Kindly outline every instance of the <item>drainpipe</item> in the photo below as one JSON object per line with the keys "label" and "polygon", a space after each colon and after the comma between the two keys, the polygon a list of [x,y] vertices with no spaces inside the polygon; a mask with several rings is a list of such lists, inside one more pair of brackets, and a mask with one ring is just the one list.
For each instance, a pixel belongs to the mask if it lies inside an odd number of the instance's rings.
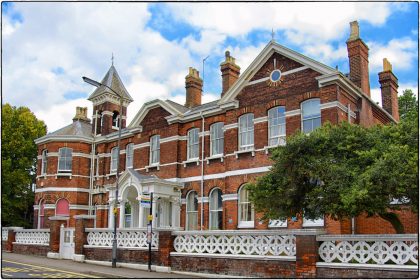
{"label": "drainpipe", "polygon": [[95,143],[97,131],[97,122],[98,124],[97,118],[98,114],[98,110],[96,110],[95,115],[95,126],[93,140],[91,151],[92,155],[91,156],[90,180],[89,193],[89,212],[88,210],[89,215],[92,215],[92,198],[93,184],[93,180],[95,165],[95,157],[96,143]]}
{"label": "drainpipe", "polygon": [[352,234],[355,234],[355,219],[353,216],[351,219],[351,230]]}
{"label": "drainpipe", "polygon": [[202,127],[201,132],[202,130],[201,155],[201,206],[200,229],[202,232],[203,228],[203,224],[204,204],[203,200],[204,196],[204,142],[205,138],[204,127],[204,118],[202,112],[200,112],[200,115],[202,119]]}

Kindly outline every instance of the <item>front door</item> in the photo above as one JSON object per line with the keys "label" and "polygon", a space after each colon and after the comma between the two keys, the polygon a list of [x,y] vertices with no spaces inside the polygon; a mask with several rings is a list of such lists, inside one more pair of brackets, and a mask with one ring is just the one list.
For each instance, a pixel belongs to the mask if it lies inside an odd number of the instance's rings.
{"label": "front door", "polygon": [[65,228],[62,224],[61,228],[60,237],[60,257],[64,259],[72,259],[73,257],[75,248],[74,247],[74,235],[75,229],[73,228]]}

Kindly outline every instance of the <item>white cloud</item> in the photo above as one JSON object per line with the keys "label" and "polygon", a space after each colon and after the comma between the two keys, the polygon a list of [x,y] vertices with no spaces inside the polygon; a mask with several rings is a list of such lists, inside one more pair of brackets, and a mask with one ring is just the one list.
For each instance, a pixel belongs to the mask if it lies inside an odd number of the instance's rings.
{"label": "white cloud", "polygon": [[[413,82],[412,83],[408,83],[400,84],[398,88],[398,96],[400,96],[402,95],[404,90],[409,89],[411,89],[417,98],[418,98],[419,94],[418,88],[418,84],[417,84]],[[379,88],[372,88],[371,91],[371,98],[381,106],[382,106],[382,100],[381,89]]]}
{"label": "white cloud", "polygon": [[412,69],[418,57],[417,42],[407,37],[401,38],[393,39],[386,44],[385,45],[374,42],[367,42],[368,45],[371,51],[369,58],[370,67],[370,71],[378,72],[382,71],[383,67],[383,58],[387,58],[393,66],[393,70],[407,70]]}

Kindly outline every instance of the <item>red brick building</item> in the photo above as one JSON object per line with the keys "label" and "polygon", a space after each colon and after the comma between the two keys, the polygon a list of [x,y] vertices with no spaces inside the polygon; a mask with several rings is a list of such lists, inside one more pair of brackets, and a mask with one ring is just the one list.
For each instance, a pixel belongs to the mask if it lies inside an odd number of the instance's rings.
{"label": "red brick building", "polygon": [[[35,227],[47,227],[48,217],[59,215],[68,217],[68,226],[74,226],[73,215],[90,213],[96,216],[95,227],[112,227],[114,209],[119,217],[118,227],[145,227],[149,209],[140,206],[140,196],[145,193],[154,193],[154,227],[182,227],[186,229],[251,229],[323,227],[330,233],[350,233],[353,228],[356,233],[384,233],[393,231],[386,222],[378,218],[358,217],[352,221],[334,221],[327,217],[314,221],[303,218],[272,221],[268,224],[262,222],[249,201],[247,192],[242,186],[268,171],[272,163],[269,158],[270,148],[285,143],[286,136],[302,131],[308,133],[326,122],[336,124],[345,121],[366,126],[398,122],[397,80],[388,61],[384,58],[384,70],[379,75],[383,108],[376,104],[370,97],[368,61],[368,48],[359,36],[358,22],[351,22],[351,36],[347,41],[350,71],[347,75],[270,40],[267,45],[242,74],[229,52],[225,52],[225,60],[220,65],[222,80],[222,92],[219,100],[201,105],[203,82],[196,69],[190,68],[186,80],[186,103],[182,105],[169,100],[154,100],[143,104],[130,124],[126,124],[126,109],[133,100],[125,88],[114,66],[110,68],[98,88],[88,97],[93,104],[93,122],[87,118],[86,108],[78,108],[72,124],[36,140],[39,154],[35,208]],[[115,190],[117,163],[117,142],[120,117],[122,132],[120,160],[119,194],[116,199]],[[418,217],[408,212],[401,212],[407,232],[417,232]],[[122,95],[122,110],[120,110],[120,99],[110,88]]]}

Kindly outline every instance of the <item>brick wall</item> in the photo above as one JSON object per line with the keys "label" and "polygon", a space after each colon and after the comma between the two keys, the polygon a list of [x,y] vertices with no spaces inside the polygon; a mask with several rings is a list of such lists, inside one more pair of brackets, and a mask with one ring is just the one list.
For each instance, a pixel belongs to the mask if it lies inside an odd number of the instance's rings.
{"label": "brick wall", "polygon": [[[117,254],[117,261],[120,262],[129,263],[148,264],[148,250],[141,250],[127,249],[123,249],[118,249]],[[107,249],[93,248],[84,248],[85,259],[90,260],[107,261],[112,262],[112,248]],[[154,250],[152,253],[152,265],[164,266],[165,264],[161,262],[158,251]]]}
{"label": "brick wall", "polygon": [[395,270],[373,269],[368,269],[346,268],[334,268],[318,267],[316,275],[317,278],[328,278],[332,279],[347,278],[374,278],[381,279],[388,278],[401,279],[405,278],[414,279],[418,279],[419,275],[418,271],[407,271]]}
{"label": "brick wall", "polygon": [[47,256],[47,254],[49,251],[49,245],[34,245],[18,244],[14,243],[16,244],[13,244],[13,253],[29,255],[43,256]]}

